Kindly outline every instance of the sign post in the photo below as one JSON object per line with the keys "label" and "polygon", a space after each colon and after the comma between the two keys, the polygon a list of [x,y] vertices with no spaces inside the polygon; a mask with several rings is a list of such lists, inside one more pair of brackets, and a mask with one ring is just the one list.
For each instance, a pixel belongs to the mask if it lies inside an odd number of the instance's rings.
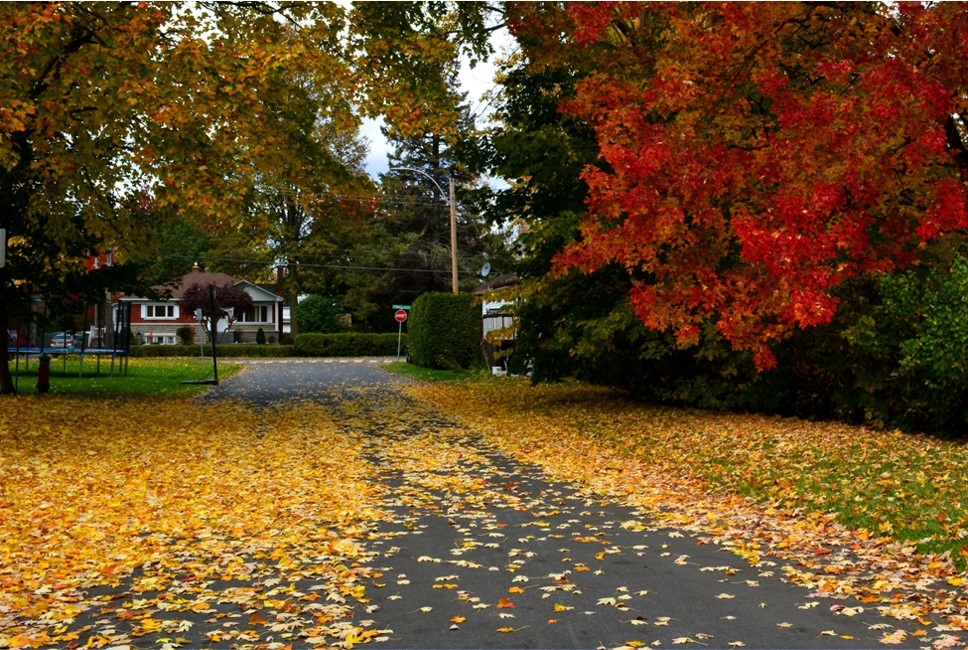
{"label": "sign post", "polygon": [[394,307],[400,307],[394,312],[394,317],[398,324],[398,339],[397,362],[400,362],[401,345],[402,339],[402,325],[407,319],[409,306],[399,306],[395,305]]}

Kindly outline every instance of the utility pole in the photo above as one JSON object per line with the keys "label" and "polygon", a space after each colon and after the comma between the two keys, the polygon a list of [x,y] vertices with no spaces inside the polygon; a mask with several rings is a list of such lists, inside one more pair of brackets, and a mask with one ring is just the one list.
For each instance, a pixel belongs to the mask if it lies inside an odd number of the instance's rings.
{"label": "utility pole", "polygon": [[458,286],[457,247],[457,231],[456,212],[455,189],[453,174],[449,175],[449,197],[450,219],[450,235],[451,259],[452,293],[456,295],[459,291]]}

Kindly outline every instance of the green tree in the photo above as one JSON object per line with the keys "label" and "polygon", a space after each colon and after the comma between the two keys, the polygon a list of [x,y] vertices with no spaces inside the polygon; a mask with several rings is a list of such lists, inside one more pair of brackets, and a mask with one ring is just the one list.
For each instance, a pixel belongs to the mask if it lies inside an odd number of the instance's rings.
{"label": "green tree", "polygon": [[325,295],[315,294],[307,297],[300,302],[296,317],[298,323],[299,331],[303,333],[330,333],[342,331],[346,328],[340,323],[340,317],[343,313],[342,303],[336,298]]}
{"label": "green tree", "polygon": [[[1,7],[0,107],[0,226],[7,231],[10,245],[1,284],[0,321],[5,327],[11,314],[29,315],[28,300],[40,292],[49,304],[68,297],[148,285],[156,279],[127,266],[138,256],[154,250],[156,231],[138,197],[149,195],[158,215],[168,210],[191,219],[216,236],[235,230],[254,176],[285,162],[292,153],[279,146],[278,123],[265,120],[261,98],[269,96],[277,70],[286,70],[285,76],[321,80],[341,96],[350,96],[351,70],[344,56],[344,11],[334,3],[198,3],[192,12],[175,3],[9,3]],[[327,117],[332,123],[350,126],[356,123],[346,101],[332,103]],[[113,250],[115,265],[88,273],[87,256]],[[5,339],[0,345],[0,392],[14,392],[6,362]],[[127,286],[115,278],[126,273]]]}
{"label": "green tree", "polygon": [[[454,184],[455,202],[458,279],[467,283],[489,258],[502,258],[505,243],[491,232],[474,199],[483,184],[476,167],[479,156],[480,132],[466,102],[460,105],[459,138],[449,141],[437,133],[403,135],[389,130],[387,135],[393,150],[389,158],[391,171],[381,177],[382,194],[379,213],[373,223],[369,239],[355,250],[355,258],[366,270],[350,275],[346,303],[358,318],[377,330],[390,330],[394,325],[388,310],[391,304],[410,304],[422,293],[451,291],[452,286],[451,263],[450,184]],[[456,91],[456,76],[450,78],[452,99],[461,100],[464,96]]]}
{"label": "green tree", "polygon": [[[240,229],[221,237],[214,256],[220,260],[243,259],[241,263],[221,262],[222,267],[241,275],[266,274],[271,267],[281,265],[286,269],[279,284],[293,315],[298,311],[298,296],[341,285],[347,252],[365,233],[364,221],[370,216],[374,184],[362,169],[367,148],[355,131],[355,122],[345,119],[354,110],[338,79],[319,81],[284,69],[278,71],[267,81],[272,90],[261,97],[264,119],[275,124],[277,142],[270,148],[259,146],[252,153],[253,164],[260,170],[252,179],[242,211]],[[253,268],[251,260],[262,261],[261,268]],[[296,317],[293,333],[299,331]],[[333,104],[342,106],[334,113]]]}

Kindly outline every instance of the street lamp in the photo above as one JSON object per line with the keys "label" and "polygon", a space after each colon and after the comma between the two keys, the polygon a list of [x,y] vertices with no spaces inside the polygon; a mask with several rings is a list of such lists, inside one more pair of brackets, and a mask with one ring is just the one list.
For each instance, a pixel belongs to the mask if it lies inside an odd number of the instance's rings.
{"label": "street lamp", "polygon": [[[451,269],[452,293],[458,294],[457,248],[456,208],[455,197],[455,189],[453,175],[449,175],[449,197],[450,227]],[[434,178],[422,170],[406,167],[393,167],[389,171],[408,171],[422,175],[428,179],[436,186],[440,193],[442,198],[444,197],[444,191]]]}

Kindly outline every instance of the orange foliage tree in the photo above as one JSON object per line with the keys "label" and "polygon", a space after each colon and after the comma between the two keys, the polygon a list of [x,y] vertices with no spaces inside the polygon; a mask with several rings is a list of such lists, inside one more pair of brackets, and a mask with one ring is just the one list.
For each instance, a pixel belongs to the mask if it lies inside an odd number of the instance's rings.
{"label": "orange foliage tree", "polygon": [[964,117],[968,110],[968,7],[961,3],[878,5],[862,3],[601,3],[570,4],[571,28],[582,57],[596,63],[564,110],[593,126],[600,149],[600,162],[585,169],[589,211],[578,238],[556,257],[557,269],[590,271],[615,263],[631,277],[630,303],[641,320],[652,329],[672,332],[683,348],[698,342],[704,326],[713,325],[735,350],[750,350],[760,371],[777,365],[771,346],[795,330],[830,323],[838,307],[837,289],[847,280],[911,267],[927,245],[968,228],[968,155]]}

